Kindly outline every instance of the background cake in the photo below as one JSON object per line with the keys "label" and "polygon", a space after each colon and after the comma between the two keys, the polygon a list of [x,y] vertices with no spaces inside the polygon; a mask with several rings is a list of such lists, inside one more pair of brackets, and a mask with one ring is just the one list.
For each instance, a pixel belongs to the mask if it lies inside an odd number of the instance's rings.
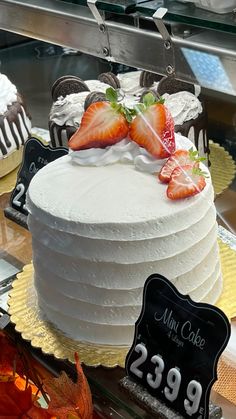
{"label": "background cake", "polygon": [[144,71],[133,71],[126,73],[118,74],[118,76],[111,72],[103,73],[98,76],[98,80],[83,80],[79,77],[67,75],[56,80],[52,87],[52,94],[53,104],[50,111],[49,118],[49,129],[52,148],[53,147],[61,146],[68,147],[68,141],[80,124],[83,113],[87,106],[85,105],[86,99],[92,92],[97,95],[96,100],[101,100],[107,88],[112,87],[119,90],[120,94],[120,99],[128,106],[134,106],[135,103],[139,103],[140,97],[147,89],[147,87],[154,89],[157,85],[156,81],[160,76]]}
{"label": "background cake", "polygon": [[6,75],[0,73],[0,177],[2,177],[16,168],[20,164],[22,157],[23,145],[29,137],[31,128],[31,119],[27,111],[21,95],[17,91],[16,86],[10,82]]}
{"label": "background cake", "polygon": [[209,148],[209,143],[207,133],[207,113],[202,99],[200,95],[200,87],[195,85],[177,80],[172,77],[162,77],[156,74],[145,71],[130,71],[132,72],[123,73],[116,75],[110,72],[100,74],[97,80],[86,80],[85,82],[79,78],[74,76],[65,76],[57,80],[52,87],[52,95],[54,102],[51,109],[49,117],[49,127],[52,147],[63,146],[68,147],[68,141],[80,124],[83,113],[86,107],[84,106],[87,96],[93,91],[97,96],[96,100],[102,99],[101,94],[105,93],[106,89],[110,86],[119,91],[122,102],[131,107],[140,102],[143,96],[149,91],[158,96],[163,96],[167,107],[170,111],[174,119],[175,125],[175,131],[190,139],[196,147],[200,155],[206,159],[206,164],[208,164]]}
{"label": "background cake", "polygon": [[[55,326],[74,339],[103,344],[120,345],[129,345],[133,339],[134,324],[140,313],[143,285],[149,275],[156,272],[165,276],[174,283],[180,292],[190,295],[194,300],[215,303],[222,291],[222,282],[217,241],[216,211],[213,202],[214,193],[208,169],[206,180],[199,174],[194,175],[194,181],[189,185],[189,174],[186,188],[175,182],[188,170],[202,172],[199,163],[187,164],[184,158],[180,168],[180,160],[171,173],[168,186],[163,179],[174,156],[187,154],[187,162],[190,155],[188,151],[192,146],[191,141],[174,133],[173,120],[164,105],[154,100],[152,95],[147,95],[141,107],[142,111],[128,121],[117,103],[97,102],[89,106],[82,119],[80,127],[70,140],[70,147],[75,151],[49,164],[36,174],[29,187],[27,205],[29,212],[28,224],[32,235],[34,277],[40,309]],[[185,193],[186,189],[190,194],[179,195],[180,190]],[[178,199],[186,195],[187,199]]]}

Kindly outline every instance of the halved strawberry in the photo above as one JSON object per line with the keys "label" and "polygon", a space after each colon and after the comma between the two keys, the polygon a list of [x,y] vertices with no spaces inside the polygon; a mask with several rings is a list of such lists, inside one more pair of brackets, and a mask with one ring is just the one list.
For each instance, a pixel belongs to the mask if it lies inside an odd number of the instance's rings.
{"label": "halved strawberry", "polygon": [[97,102],[91,104],[84,114],[82,118],[80,127],[69,140],[69,147],[73,150],[80,150],[94,147],[97,148],[102,148],[114,144],[118,142],[127,136],[129,129],[128,123],[124,115],[113,108],[111,103],[106,102]]}
{"label": "halved strawberry", "polygon": [[192,196],[202,191],[206,184],[204,176],[204,172],[203,172],[198,168],[191,165],[186,165],[184,166],[175,168],[171,175],[171,178],[167,188],[167,195],[169,199],[175,200],[184,198]]}
{"label": "halved strawberry", "polygon": [[145,149],[156,158],[165,158],[170,156],[175,150],[174,123],[171,115],[165,106],[161,103],[155,103],[150,106],[145,106],[143,111],[141,107],[138,114],[131,123],[129,133],[132,140]]}
{"label": "halved strawberry", "polygon": [[170,181],[171,175],[173,171],[176,167],[188,165],[192,165],[192,166],[196,164],[196,161],[192,159],[190,152],[191,151],[179,149],[174,152],[168,159],[164,165],[159,173],[158,177],[162,182],[167,183]]}

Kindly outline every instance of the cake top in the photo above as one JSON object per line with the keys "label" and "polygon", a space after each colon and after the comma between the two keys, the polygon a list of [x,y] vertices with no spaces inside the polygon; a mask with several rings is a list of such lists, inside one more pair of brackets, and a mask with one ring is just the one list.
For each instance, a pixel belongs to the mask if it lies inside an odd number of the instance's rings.
{"label": "cake top", "polygon": [[7,110],[7,107],[17,100],[17,90],[15,85],[11,83],[11,82],[6,75],[0,73],[0,114],[4,114]]}
{"label": "cake top", "polygon": [[[28,207],[30,212],[33,208],[34,215],[51,227],[93,238],[101,237],[114,240],[124,240],[131,237],[138,240],[170,234],[189,227],[194,222],[198,221],[212,204],[213,200],[213,190],[210,177],[206,178],[206,186],[201,193],[187,199],[172,201],[166,196],[166,185],[158,180],[157,176],[136,169],[132,161],[122,161],[98,167],[89,165],[83,166],[74,163],[70,154],[47,165],[36,174],[30,184],[28,196]],[[177,147],[183,148],[187,144],[190,149],[193,143],[183,137],[176,134]]]}

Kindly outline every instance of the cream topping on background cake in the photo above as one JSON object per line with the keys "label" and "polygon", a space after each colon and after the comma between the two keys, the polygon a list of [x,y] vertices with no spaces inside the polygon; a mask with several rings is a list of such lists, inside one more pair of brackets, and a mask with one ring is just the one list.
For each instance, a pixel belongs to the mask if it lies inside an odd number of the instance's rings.
{"label": "cream topping on background cake", "polygon": [[175,125],[182,125],[186,121],[188,121],[192,119],[196,119],[202,112],[202,106],[200,101],[195,95],[191,93],[186,91],[171,94],[166,93],[162,96],[165,100],[165,104],[169,110],[174,120]]}
{"label": "cream topping on background cake", "polygon": [[102,82],[98,80],[86,80],[85,82],[88,87],[92,93],[92,91],[95,91],[105,93],[107,89],[107,88],[111,87],[110,85]]}
{"label": "cream topping on background cake", "polygon": [[7,107],[17,100],[17,90],[15,85],[11,83],[11,82],[6,75],[0,73],[0,114],[5,114],[3,113],[7,111]]}
{"label": "cream topping on background cake", "polygon": [[84,112],[84,104],[85,100],[89,93],[88,91],[84,91],[79,93],[73,93],[66,96],[65,98],[61,97],[55,102],[53,104],[51,109],[49,118],[53,121],[60,126],[65,125],[73,126],[77,127],[80,124],[82,116]]}
{"label": "cream topping on background cake", "polygon": [[140,77],[141,71],[130,71],[132,72],[124,73],[119,73],[117,76],[119,80],[121,88],[125,94],[130,95],[136,95],[141,96],[141,95],[146,89],[140,86]]}

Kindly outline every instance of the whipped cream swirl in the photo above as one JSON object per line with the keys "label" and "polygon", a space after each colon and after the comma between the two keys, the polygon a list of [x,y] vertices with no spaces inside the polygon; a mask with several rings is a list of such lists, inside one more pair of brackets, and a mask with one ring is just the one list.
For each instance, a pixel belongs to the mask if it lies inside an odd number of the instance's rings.
{"label": "whipped cream swirl", "polygon": [[7,107],[17,100],[17,90],[15,85],[11,83],[7,76],[3,74],[0,74],[0,114],[3,114],[7,111]]}
{"label": "whipped cream swirl", "polygon": [[88,91],[84,91],[79,93],[73,93],[66,96],[65,98],[61,97],[55,102],[53,104],[50,113],[49,119],[55,123],[60,126],[65,125],[79,127],[84,111],[84,104],[85,100],[89,93]]}
{"label": "whipped cream swirl", "polygon": [[[94,148],[71,152],[70,155],[73,163],[83,166],[104,166],[116,163],[133,164],[137,170],[149,173],[154,173],[159,172],[166,160],[167,159],[157,159],[147,152],[144,148],[140,147],[134,142],[127,139],[124,139],[119,142],[103,149],[99,148]],[[192,146],[188,139],[178,134],[175,133],[176,149],[188,149]]]}
{"label": "whipped cream swirl", "polygon": [[175,125],[182,125],[183,123],[192,119],[196,119],[202,112],[202,106],[198,98],[193,94],[186,91],[183,91],[170,95],[166,93],[162,96],[165,100],[165,105],[169,110],[174,120]]}

